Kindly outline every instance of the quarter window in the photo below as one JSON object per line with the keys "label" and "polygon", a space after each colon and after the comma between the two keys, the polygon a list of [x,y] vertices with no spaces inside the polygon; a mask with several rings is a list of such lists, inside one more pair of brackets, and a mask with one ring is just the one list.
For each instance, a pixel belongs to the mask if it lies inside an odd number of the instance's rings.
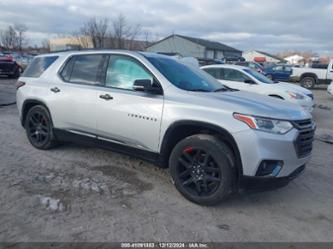
{"label": "quarter window", "polygon": [[110,58],[106,73],[105,85],[109,87],[119,88],[122,89],[133,90],[133,85],[136,80],[142,80],[146,79],[153,80],[153,76],[137,61],[127,56],[117,55],[111,55]]}
{"label": "quarter window", "polygon": [[58,57],[59,56],[46,56],[44,57],[37,57],[32,61],[24,72],[23,77],[31,77],[36,78],[40,77],[45,70],[51,65],[55,62]]}

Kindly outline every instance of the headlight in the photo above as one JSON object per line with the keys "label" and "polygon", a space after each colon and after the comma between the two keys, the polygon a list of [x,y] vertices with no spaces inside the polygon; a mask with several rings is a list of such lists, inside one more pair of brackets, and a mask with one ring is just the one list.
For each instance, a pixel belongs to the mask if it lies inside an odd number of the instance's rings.
{"label": "headlight", "polygon": [[271,133],[278,134],[285,134],[290,131],[293,127],[293,125],[288,121],[277,120],[268,118],[257,117],[248,115],[245,115],[236,113],[232,116],[234,116],[234,118],[245,123],[251,128],[253,129]]}
{"label": "headlight", "polygon": [[304,95],[300,94],[295,92],[287,91],[288,94],[291,98],[296,99],[304,99]]}

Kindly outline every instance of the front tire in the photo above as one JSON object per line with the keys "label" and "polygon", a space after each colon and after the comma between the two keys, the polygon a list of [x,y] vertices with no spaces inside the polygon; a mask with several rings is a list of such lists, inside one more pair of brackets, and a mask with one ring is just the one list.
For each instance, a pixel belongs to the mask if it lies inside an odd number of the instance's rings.
{"label": "front tire", "polygon": [[226,199],[232,192],[235,177],[234,170],[234,162],[233,153],[227,145],[216,137],[209,135],[201,134],[188,137],[181,141],[174,147],[169,160],[170,173],[177,189],[184,197],[193,202],[203,205],[214,205]]}
{"label": "front tire", "polygon": [[301,81],[301,86],[307,89],[313,89],[315,86],[316,82],[315,78],[311,77],[304,77]]}
{"label": "front tire", "polygon": [[29,141],[34,147],[38,149],[45,150],[49,149],[55,146],[57,142],[53,132],[53,126],[52,122],[51,117],[48,111],[45,107],[41,105],[37,105],[32,107],[28,112],[25,121],[25,128],[27,136]]}

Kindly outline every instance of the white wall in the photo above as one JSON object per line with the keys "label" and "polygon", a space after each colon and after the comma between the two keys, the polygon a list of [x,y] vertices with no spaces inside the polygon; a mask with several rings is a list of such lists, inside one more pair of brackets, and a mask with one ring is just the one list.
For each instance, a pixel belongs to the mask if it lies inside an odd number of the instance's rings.
{"label": "white wall", "polygon": [[247,61],[254,61],[254,58],[257,57],[264,57],[266,58],[266,62],[270,62],[275,63],[281,62],[280,61],[276,59],[265,55],[257,52],[258,51],[246,51],[248,52],[243,52],[243,55],[242,55],[246,60]]}

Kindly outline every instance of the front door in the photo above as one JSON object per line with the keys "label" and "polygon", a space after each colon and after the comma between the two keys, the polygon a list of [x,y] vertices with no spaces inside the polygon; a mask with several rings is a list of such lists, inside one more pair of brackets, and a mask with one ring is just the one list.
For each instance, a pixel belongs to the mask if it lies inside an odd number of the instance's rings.
{"label": "front door", "polygon": [[98,91],[97,112],[97,133],[100,139],[108,140],[115,142],[150,151],[157,152],[159,143],[160,128],[164,101],[163,95],[134,91],[133,86],[135,80],[149,79],[153,81],[153,75],[138,61],[132,57],[121,55],[111,55],[107,66],[105,80],[105,86]]}
{"label": "front door", "polygon": [[221,73],[223,80],[224,84],[231,88],[239,90],[249,91],[252,92],[256,92],[257,90],[257,84],[253,84],[245,83],[246,80],[253,80],[249,77],[240,71],[235,69],[229,68],[221,68]]}

